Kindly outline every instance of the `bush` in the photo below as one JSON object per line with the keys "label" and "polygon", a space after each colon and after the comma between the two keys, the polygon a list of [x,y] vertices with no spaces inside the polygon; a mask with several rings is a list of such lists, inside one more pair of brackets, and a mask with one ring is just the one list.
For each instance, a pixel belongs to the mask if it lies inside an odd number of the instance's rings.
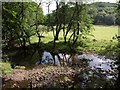
{"label": "bush", "polygon": [[[2,62],[1,60],[0,65],[0,71],[2,71],[2,74],[6,74],[10,73],[13,69],[12,70],[11,66],[9,62]],[[0,76],[1,76],[1,75],[0,74]]]}

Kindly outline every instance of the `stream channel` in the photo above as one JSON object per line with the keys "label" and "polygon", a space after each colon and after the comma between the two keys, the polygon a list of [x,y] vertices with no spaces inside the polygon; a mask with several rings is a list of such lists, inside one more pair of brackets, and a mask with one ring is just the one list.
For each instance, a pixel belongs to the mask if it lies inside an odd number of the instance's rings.
{"label": "stream channel", "polygon": [[[60,53],[57,55],[56,55],[53,57],[51,53],[46,51],[44,51],[43,54],[41,64],[53,64],[58,66],[67,65],[65,66],[73,65],[73,64],[77,66],[83,67],[88,66],[86,67],[90,70],[89,73],[93,73],[90,71],[94,71],[93,70],[97,72],[98,71],[102,72],[102,75],[107,76],[107,78],[115,78],[113,79],[117,78],[117,65],[115,64],[116,60],[108,59],[104,56],[102,56],[95,54],[94,55],[90,54],[84,54],[80,55],[76,54],[66,54]],[[39,59],[36,63],[36,65],[39,65],[40,61]]]}

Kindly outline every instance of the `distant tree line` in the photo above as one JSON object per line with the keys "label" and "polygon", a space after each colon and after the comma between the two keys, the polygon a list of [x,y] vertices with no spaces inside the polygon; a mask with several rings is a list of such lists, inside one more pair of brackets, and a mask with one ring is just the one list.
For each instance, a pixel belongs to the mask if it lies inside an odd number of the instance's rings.
{"label": "distant tree line", "polygon": [[93,19],[93,24],[97,24],[108,25],[120,25],[120,16],[117,12],[116,10],[118,6],[117,3],[113,3],[103,2],[95,2],[97,3],[93,3],[89,5],[90,9],[88,12],[89,16],[90,14]]}
{"label": "distant tree line", "polygon": [[[93,18],[93,24],[98,25],[120,25],[120,16],[118,12],[117,13],[118,4],[116,3],[102,2],[97,2],[93,3],[86,5],[88,6],[88,10],[86,11],[89,17],[90,16],[92,20]],[[65,19],[65,24],[67,23],[72,15],[71,13],[74,11],[74,7],[69,7],[69,6],[70,2],[69,4],[64,7],[65,8],[61,7],[60,8],[59,10],[61,13],[60,17],[62,14],[64,17],[63,13],[65,12],[66,15],[68,15],[66,21]],[[50,18],[49,21],[51,21],[51,25],[55,20],[55,11],[47,16],[51,17]],[[64,11],[67,9],[67,12]],[[64,19],[63,17],[60,18]]]}

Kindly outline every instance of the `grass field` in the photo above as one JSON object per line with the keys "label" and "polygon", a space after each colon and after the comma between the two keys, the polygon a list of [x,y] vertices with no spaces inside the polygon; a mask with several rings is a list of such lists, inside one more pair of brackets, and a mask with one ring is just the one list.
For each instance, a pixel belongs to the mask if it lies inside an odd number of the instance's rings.
{"label": "grass field", "polygon": [[[116,35],[118,35],[118,26],[109,26],[97,25],[92,26],[94,27],[94,31],[93,29],[91,33],[95,36],[94,37],[90,36],[87,36],[91,39],[89,40],[85,40],[83,41],[85,45],[83,46],[80,45],[79,47],[79,45],[76,47],[77,51],[85,50],[89,50],[93,51],[94,50],[99,53],[100,50],[100,52],[104,50],[105,50],[108,45],[110,46],[110,45],[114,46],[118,43],[117,42],[116,40],[112,40],[112,36],[113,37]],[[51,32],[46,32],[48,33],[44,33],[43,36],[46,36],[40,40],[42,40],[42,43],[46,44],[43,46],[46,50],[47,47],[49,51],[52,47],[53,45],[53,43],[51,43],[53,40],[53,33]],[[64,51],[69,51],[68,48],[68,46],[63,43],[63,34],[61,31],[59,35],[59,40],[57,41],[56,46],[57,47],[56,50],[58,49],[59,52],[59,50]],[[32,37],[31,40],[32,43],[38,42],[38,38],[36,37]],[[93,41],[93,39],[96,39],[96,41]],[[70,33],[68,36],[69,38]]]}
{"label": "grass field", "polygon": [[92,32],[96,39],[99,40],[111,40],[114,35],[115,37],[115,34],[118,35],[118,26],[104,26],[100,25],[102,26],[98,25],[96,25],[94,26],[95,30],[95,31]]}
{"label": "grass field", "polygon": [[[102,40],[112,40],[112,37],[116,35],[114,34],[118,35],[118,26],[108,26],[98,25],[94,25],[94,29],[96,29],[92,31],[92,34],[95,36],[90,38],[94,38],[99,41]],[[46,37],[44,38],[42,38],[42,42],[45,43],[49,43],[47,42],[53,41],[53,33],[51,32],[47,32],[49,33],[45,33],[42,35]],[[36,37],[32,37],[31,40],[32,43],[34,43],[38,41],[38,38]],[[63,36],[62,38],[63,34],[64,33],[60,32],[59,39],[61,41],[63,41]]]}

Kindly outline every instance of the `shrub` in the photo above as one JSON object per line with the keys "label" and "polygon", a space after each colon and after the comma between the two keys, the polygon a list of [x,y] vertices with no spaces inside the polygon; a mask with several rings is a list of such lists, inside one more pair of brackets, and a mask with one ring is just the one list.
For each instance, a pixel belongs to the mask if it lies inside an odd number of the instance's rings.
{"label": "shrub", "polygon": [[[2,62],[1,60],[0,65],[0,72],[1,70],[2,74],[6,74],[10,73],[13,69],[12,70],[11,66],[9,62]],[[1,76],[1,75],[0,74],[0,76]]]}

